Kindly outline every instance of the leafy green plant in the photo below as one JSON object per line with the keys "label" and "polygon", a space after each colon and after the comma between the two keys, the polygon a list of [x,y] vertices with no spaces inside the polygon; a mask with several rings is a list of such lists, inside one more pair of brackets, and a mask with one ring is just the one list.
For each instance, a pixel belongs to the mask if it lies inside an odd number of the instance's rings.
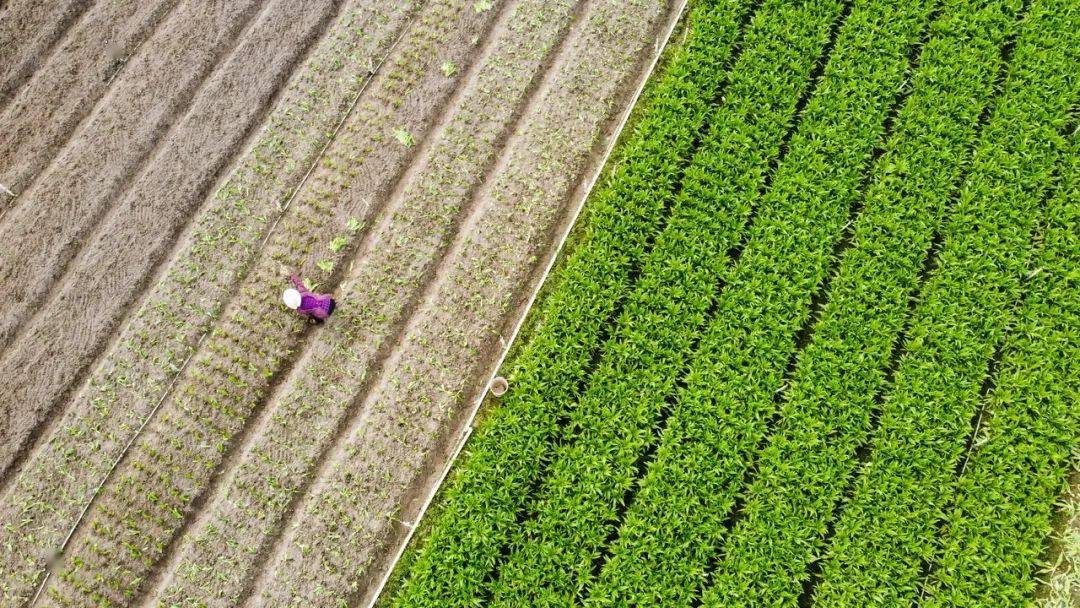
{"label": "leafy green plant", "polygon": [[411,147],[415,144],[415,140],[408,130],[403,127],[400,127],[394,130],[394,138],[401,144],[407,147]]}
{"label": "leafy green plant", "polygon": [[1025,300],[1016,327],[1010,332],[993,392],[986,401],[983,421],[957,485],[957,496],[944,523],[939,556],[933,563],[923,605],[933,608],[948,606],[1022,605],[1028,602],[1037,583],[1033,566],[1042,559],[1044,540],[1052,526],[1054,501],[1067,478],[1080,430],[1080,412],[1074,399],[1080,386],[1080,283],[1080,152],[1075,133],[1059,164],[1060,185],[1056,196],[1049,202],[1049,216],[1042,246],[1028,279]]}
{"label": "leafy green plant", "polygon": [[903,604],[914,600],[923,581],[923,563],[934,556],[939,520],[953,494],[957,467],[972,429],[991,358],[1013,319],[1027,267],[1031,240],[1062,142],[1059,132],[1080,92],[1075,72],[1079,15],[1068,0],[1034,3],[1024,21],[1005,89],[982,133],[948,228],[951,238],[944,243],[937,272],[929,280],[905,341],[906,352],[896,371],[893,388],[884,401],[880,428],[869,445],[871,457],[855,484],[853,495],[835,525],[836,534],[822,567],[814,605],[824,608]]}
{"label": "leafy green plant", "polygon": [[876,166],[862,212],[854,226],[852,245],[840,261],[825,305],[806,348],[801,352],[779,418],[782,422],[760,453],[755,481],[747,488],[741,518],[721,550],[712,588],[705,596],[704,606],[796,606],[814,558],[826,545],[820,530],[825,530],[857,462],[856,448],[868,436],[876,397],[882,389],[892,350],[906,319],[928,251],[974,143],[977,119],[991,100],[997,70],[1002,69],[1000,49],[1013,27],[1021,3],[1010,0],[978,4],[949,0],[936,26],[943,34],[931,38],[921,54],[911,94],[896,119],[897,133]]}
{"label": "leafy green plant", "polygon": [[[638,281],[613,329],[568,425],[537,500],[539,517],[515,543],[513,552],[500,572],[492,603],[505,606],[519,601],[532,605],[575,602],[577,590],[587,588],[605,540],[617,524],[615,505],[633,478],[635,461],[653,439],[652,429],[691,351],[731,260],[729,253],[738,243],[773,162],[779,157],[784,137],[842,5],[832,0],[801,2],[765,2],[742,38],[743,54],[730,70],[724,104],[708,117],[709,127],[687,170],[668,222],[644,261]],[[640,590],[642,598],[621,600],[679,603],[676,594],[657,593],[657,589],[679,589],[678,580],[670,577],[655,586],[637,583],[665,570],[639,563],[601,583],[605,589]],[[565,576],[549,577],[552,571],[566,572]]]}

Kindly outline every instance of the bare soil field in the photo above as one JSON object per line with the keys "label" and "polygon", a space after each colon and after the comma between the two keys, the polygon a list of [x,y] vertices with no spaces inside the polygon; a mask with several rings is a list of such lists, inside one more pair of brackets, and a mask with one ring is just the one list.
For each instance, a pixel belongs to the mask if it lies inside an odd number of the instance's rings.
{"label": "bare soil field", "polygon": [[[15,0],[0,7],[0,64],[0,181],[16,195],[0,195],[0,288],[11,295],[0,316],[0,606],[336,606],[369,600],[376,574],[388,570],[401,534],[459,434],[461,421],[505,347],[502,335],[517,321],[586,190],[584,185],[617,134],[617,122],[659,51],[656,41],[677,15],[672,0],[422,0],[388,3],[366,0],[59,2],[47,6]],[[290,271],[336,297],[337,312],[323,326],[306,323],[279,303]]]}
{"label": "bare soil field", "polygon": [[35,71],[41,59],[81,14],[92,4],[92,0],[60,0],[43,5],[35,0],[12,0],[0,6],[0,38],[4,43],[0,50],[0,104],[4,104],[18,87]]}
{"label": "bare soil field", "polygon": [[[16,193],[23,191],[32,179],[52,157],[105,93],[157,24],[178,4],[177,0],[158,0],[147,2],[128,1],[93,4],[52,53],[41,57],[39,67],[4,109],[0,123],[11,127],[0,132],[0,182]],[[6,202],[0,205],[0,211],[9,207]]]}

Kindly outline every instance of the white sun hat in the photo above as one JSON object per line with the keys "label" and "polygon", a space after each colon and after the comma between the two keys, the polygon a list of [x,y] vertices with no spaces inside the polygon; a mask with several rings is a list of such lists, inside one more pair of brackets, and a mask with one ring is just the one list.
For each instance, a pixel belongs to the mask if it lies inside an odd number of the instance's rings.
{"label": "white sun hat", "polygon": [[288,308],[295,310],[300,306],[302,299],[300,292],[294,288],[287,288],[284,292],[282,297],[283,301]]}

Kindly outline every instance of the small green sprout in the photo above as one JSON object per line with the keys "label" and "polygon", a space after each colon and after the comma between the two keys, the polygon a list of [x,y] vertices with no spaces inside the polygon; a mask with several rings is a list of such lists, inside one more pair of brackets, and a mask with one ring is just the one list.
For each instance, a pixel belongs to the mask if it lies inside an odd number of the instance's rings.
{"label": "small green sprout", "polygon": [[359,220],[355,218],[350,218],[347,223],[346,228],[351,232],[357,232],[363,227],[363,223]]}
{"label": "small green sprout", "polygon": [[458,70],[458,66],[452,61],[446,60],[441,65],[441,70],[443,74],[447,77],[451,77],[456,74]]}
{"label": "small green sprout", "polygon": [[415,141],[412,135],[404,127],[400,127],[394,131],[394,136],[403,146],[410,147],[414,145]]}
{"label": "small green sprout", "polygon": [[317,262],[316,266],[321,270],[328,273],[333,271],[334,266],[334,262],[331,260],[324,259]]}
{"label": "small green sprout", "polygon": [[329,247],[330,250],[335,253],[340,252],[344,248],[348,241],[346,237],[342,236],[338,236],[331,241]]}
{"label": "small green sprout", "polygon": [[480,13],[485,12],[493,8],[493,3],[489,0],[477,0],[473,5],[475,12]]}

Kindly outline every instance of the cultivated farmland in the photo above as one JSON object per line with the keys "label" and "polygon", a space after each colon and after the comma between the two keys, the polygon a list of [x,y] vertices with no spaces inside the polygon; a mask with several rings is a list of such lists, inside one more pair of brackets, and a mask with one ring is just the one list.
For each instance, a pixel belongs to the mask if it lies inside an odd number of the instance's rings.
{"label": "cultivated farmland", "polygon": [[[1065,525],[1054,506],[1079,452],[1075,402],[1080,390],[1076,268],[1076,121],[1080,98],[1080,16],[1070,2],[764,1],[759,3],[701,2],[692,6],[685,40],[651,90],[612,170],[594,193],[576,239],[552,274],[523,339],[503,371],[510,391],[489,401],[416,539],[400,563],[384,602],[393,606],[1020,606],[1035,598],[1068,595],[1068,532],[1051,542],[1051,529]],[[1036,578],[1055,547],[1062,557],[1049,589]]]}
{"label": "cultivated farmland", "polygon": [[[14,294],[2,313],[2,351],[0,605],[334,605],[358,600],[394,555],[406,515],[428,486],[456,424],[478,394],[558,245],[683,6],[672,1],[426,1],[385,3],[362,0],[243,2],[190,1],[37,3],[17,0],[0,5],[5,37],[0,210],[0,284]],[[338,300],[332,320],[317,327],[288,312],[279,301],[291,270]],[[349,522],[351,534],[325,547],[304,547],[298,564],[295,531]],[[338,487],[349,487],[349,501],[321,506]],[[407,377],[423,372],[424,387]]]}
{"label": "cultivated farmland", "polygon": [[[232,607],[887,607],[1078,606],[1080,469],[1080,11],[1071,0],[66,0],[9,0],[0,4],[0,282],[8,297],[0,314],[0,608],[52,606]],[[280,301],[291,271],[338,302],[326,323],[307,322]],[[506,377],[506,393],[487,390],[493,375]]]}

